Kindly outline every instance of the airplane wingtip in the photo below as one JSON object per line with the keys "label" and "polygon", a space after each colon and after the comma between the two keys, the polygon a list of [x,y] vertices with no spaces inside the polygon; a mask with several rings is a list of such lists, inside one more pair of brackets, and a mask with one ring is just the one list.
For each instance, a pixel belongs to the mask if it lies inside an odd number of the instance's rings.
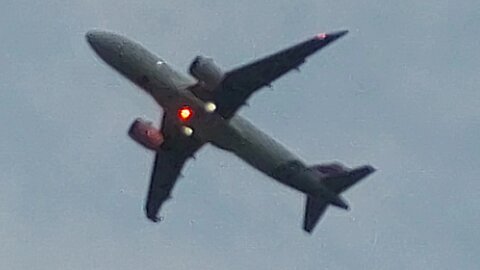
{"label": "airplane wingtip", "polygon": [[333,32],[327,33],[320,33],[315,35],[315,39],[320,40],[324,40],[328,38],[329,39],[334,40],[339,38],[345,35],[350,31],[346,30],[342,30],[340,31]]}

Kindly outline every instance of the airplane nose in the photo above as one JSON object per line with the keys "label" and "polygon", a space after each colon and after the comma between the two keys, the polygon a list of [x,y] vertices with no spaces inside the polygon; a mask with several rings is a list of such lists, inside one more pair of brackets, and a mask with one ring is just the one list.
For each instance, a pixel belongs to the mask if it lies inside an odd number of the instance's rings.
{"label": "airplane nose", "polygon": [[92,30],[87,32],[85,36],[87,41],[95,52],[106,62],[111,65],[115,65],[118,60],[123,45],[123,41],[121,37],[115,34],[104,31]]}
{"label": "airplane nose", "polygon": [[104,32],[95,30],[90,30],[92,31],[88,31],[85,36],[87,41],[94,50],[97,51],[97,49],[101,48],[103,43],[102,38],[105,34]]}
{"label": "airplane nose", "polygon": [[151,72],[157,65],[159,58],[149,52],[139,44],[119,34],[100,30],[90,30],[85,35],[86,40],[99,57],[110,66],[131,80],[136,83],[145,81],[144,77],[148,79],[145,74]]}
{"label": "airplane nose", "polygon": [[95,42],[95,38],[98,34],[99,31],[93,30],[89,31],[88,31],[85,36],[88,42],[91,44]]}

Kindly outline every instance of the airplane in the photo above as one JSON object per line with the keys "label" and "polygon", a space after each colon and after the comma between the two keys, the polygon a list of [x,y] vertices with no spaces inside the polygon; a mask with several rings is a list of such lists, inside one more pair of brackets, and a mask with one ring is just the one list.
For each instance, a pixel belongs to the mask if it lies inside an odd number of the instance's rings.
{"label": "airplane", "polygon": [[298,70],[299,66],[305,62],[307,57],[345,35],[349,31],[342,31],[318,34],[291,47],[229,71],[225,72],[208,57],[198,56],[194,59],[189,68],[190,77],[176,71],[164,60],[149,51],[140,44],[116,33],[99,30],[91,30],[86,33],[86,40],[101,59],[125,77],[148,93],[164,110],[160,129],[155,128],[153,123],[137,118],[130,127],[128,133],[131,138],[144,147],[156,153],[144,210],[147,218],[155,223],[161,219],[158,215],[163,202],[171,198],[171,192],[186,162],[204,145],[210,144],[233,154],[266,175],[306,195],[305,212],[303,222],[304,231],[311,233],[328,206],[332,205],[346,210],[350,208],[340,194],[359,181],[375,171],[372,166],[366,165],[351,169],[337,162],[310,166],[280,144],[237,113],[251,95],[263,87],[270,86],[273,81],[292,70]]}

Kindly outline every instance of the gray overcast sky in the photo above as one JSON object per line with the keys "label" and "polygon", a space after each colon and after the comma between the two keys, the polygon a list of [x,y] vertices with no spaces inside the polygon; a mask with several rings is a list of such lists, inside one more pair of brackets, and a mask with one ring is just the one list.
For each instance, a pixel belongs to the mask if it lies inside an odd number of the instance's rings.
{"label": "gray overcast sky", "polygon": [[[387,1],[383,0],[349,1],[279,0],[211,1],[127,1],[99,0],[77,1],[6,1],[0,10],[0,122],[3,126],[0,139],[0,269],[407,269],[478,269],[480,232],[480,118],[479,66],[480,6],[477,1]],[[350,29],[349,35],[311,58],[300,73],[289,74],[274,84],[274,90],[262,90],[251,99],[251,106],[240,112],[312,164],[336,160],[352,166],[370,163],[380,170],[344,195],[353,207],[349,212],[330,209],[311,237],[301,231],[304,196],[270,180],[231,155],[210,147],[204,148],[195,162],[189,162],[171,200],[164,208],[165,221],[157,225],[144,219],[142,210],[153,156],[126,137],[127,126],[138,116],[158,122],[161,110],[150,98],[98,60],[84,40],[84,33],[93,28],[113,30],[137,40],[184,72],[195,55],[205,53],[226,69],[293,44],[319,32]]]}

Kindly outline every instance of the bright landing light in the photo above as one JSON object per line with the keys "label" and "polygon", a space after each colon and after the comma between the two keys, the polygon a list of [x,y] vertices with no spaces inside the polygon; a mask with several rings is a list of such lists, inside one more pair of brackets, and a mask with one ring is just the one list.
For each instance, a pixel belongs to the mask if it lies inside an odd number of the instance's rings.
{"label": "bright landing light", "polygon": [[206,104],[205,102],[205,110],[210,113],[214,112],[216,110],[216,106],[215,104],[211,102],[207,102]]}
{"label": "bright landing light", "polygon": [[193,129],[189,127],[185,126],[182,126],[182,130],[183,134],[187,136],[191,136],[193,133]]}

